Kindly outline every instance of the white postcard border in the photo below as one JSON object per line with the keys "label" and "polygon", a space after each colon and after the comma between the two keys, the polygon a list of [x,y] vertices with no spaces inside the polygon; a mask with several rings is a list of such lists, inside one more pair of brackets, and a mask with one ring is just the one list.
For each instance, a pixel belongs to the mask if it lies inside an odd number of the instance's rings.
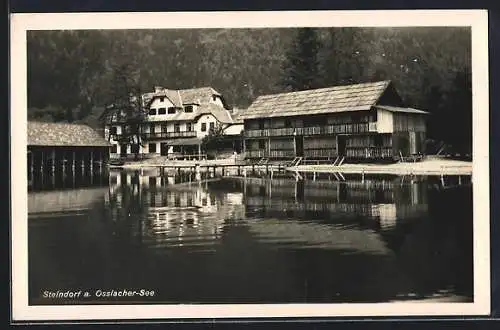
{"label": "white postcard border", "polygon": [[[489,162],[488,19],[487,10],[410,10],[380,11],[222,12],[131,13],[11,14],[11,110],[11,156],[12,216],[11,220],[12,248],[12,321],[61,320],[113,320],[193,318],[325,317],[330,316],[427,316],[486,315],[490,313],[490,263]],[[318,27],[367,26],[373,27],[426,26],[472,26],[473,129],[474,277],[474,303],[425,303],[335,304],[210,305],[84,305],[62,306],[28,306],[27,192],[27,166],[26,162],[27,142],[27,65],[26,30],[96,29],[152,29],[175,28],[247,28],[298,27],[302,26]]]}

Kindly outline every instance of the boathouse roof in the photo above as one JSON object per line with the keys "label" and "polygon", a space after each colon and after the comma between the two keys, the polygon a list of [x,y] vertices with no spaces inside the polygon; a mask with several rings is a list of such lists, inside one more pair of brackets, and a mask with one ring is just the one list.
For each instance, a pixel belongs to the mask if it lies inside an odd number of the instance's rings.
{"label": "boathouse roof", "polygon": [[110,146],[111,144],[107,141],[96,131],[87,125],[64,123],[50,123],[29,121],[27,128],[27,141],[29,146],[70,146],[81,147],[85,146],[102,147]]}
{"label": "boathouse roof", "polygon": [[375,82],[338,86],[277,94],[259,96],[242,115],[244,119],[306,115],[370,110],[374,105],[388,103],[395,106],[391,111],[397,108],[402,109],[403,102],[391,82],[387,80]]}

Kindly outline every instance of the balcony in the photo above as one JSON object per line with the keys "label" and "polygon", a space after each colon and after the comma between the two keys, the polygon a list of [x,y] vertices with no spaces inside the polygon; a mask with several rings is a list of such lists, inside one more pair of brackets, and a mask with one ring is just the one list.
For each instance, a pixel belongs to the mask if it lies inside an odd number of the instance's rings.
{"label": "balcony", "polygon": [[147,133],[143,133],[144,138],[147,139],[151,140],[155,139],[176,138],[196,137],[198,132],[194,131],[179,131],[177,132],[163,132]]}
{"label": "balcony", "polygon": [[247,150],[245,153],[245,157],[248,158],[259,158],[268,157],[268,153],[264,150]]}
{"label": "balcony", "polygon": [[[178,132],[165,132],[145,133],[141,133],[143,139],[152,140],[156,139],[179,138],[189,138],[198,136],[196,131],[180,131]],[[109,136],[115,141],[119,142],[124,141],[129,139],[129,137],[121,133],[109,133]]]}
{"label": "balcony", "polygon": [[305,135],[323,135],[346,134],[351,134],[373,132],[377,131],[377,122],[370,122],[368,123],[340,124],[334,125],[327,125],[306,127],[288,128],[277,128],[255,129],[244,130],[245,137],[250,138],[282,136]]}

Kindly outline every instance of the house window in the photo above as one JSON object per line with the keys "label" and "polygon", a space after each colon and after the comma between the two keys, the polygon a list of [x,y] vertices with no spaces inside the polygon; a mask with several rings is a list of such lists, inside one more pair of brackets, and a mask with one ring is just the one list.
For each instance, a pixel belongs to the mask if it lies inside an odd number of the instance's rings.
{"label": "house window", "polygon": [[155,124],[151,124],[149,129],[150,133],[155,133]]}
{"label": "house window", "polygon": [[187,106],[186,105],[184,109],[186,113],[192,113],[193,111],[193,106],[191,105]]}
{"label": "house window", "polygon": [[156,115],[156,109],[155,108],[151,108],[149,111],[149,115]]}
{"label": "house window", "polygon": [[201,131],[204,131],[202,132],[206,131],[207,127],[206,128],[206,123],[202,123],[201,126]]}
{"label": "house window", "polygon": [[175,114],[176,110],[175,112],[175,107],[169,107],[168,110],[168,114]]}
{"label": "house window", "polygon": [[117,127],[116,126],[112,126],[110,132],[112,134],[117,134]]}
{"label": "house window", "polygon": [[131,152],[132,154],[136,154],[139,153],[139,145],[137,144],[132,144],[131,147]]}
{"label": "house window", "polygon": [[114,143],[111,147],[110,152],[113,153],[117,153],[117,145],[115,144]]}
{"label": "house window", "polygon": [[212,97],[213,101],[216,101],[217,97],[218,96],[214,95]]}
{"label": "house window", "polygon": [[192,123],[186,123],[186,131],[190,132],[191,131],[193,130]]}
{"label": "house window", "polygon": [[159,108],[158,110],[158,114],[161,115],[167,114],[166,113],[166,108]]}
{"label": "house window", "polygon": [[164,102],[164,97],[160,97],[160,102]]}
{"label": "house window", "polygon": [[161,124],[161,132],[167,132],[167,124]]}
{"label": "house window", "polygon": [[181,147],[179,146],[173,146],[173,152],[176,153],[181,152]]}
{"label": "house window", "polygon": [[259,149],[264,149],[266,148],[265,141],[263,140],[259,140]]}
{"label": "house window", "polygon": [[150,143],[148,146],[149,150],[149,153],[156,153],[156,143]]}
{"label": "house window", "polygon": [[174,126],[174,132],[180,132],[180,125],[179,123],[175,123]]}
{"label": "house window", "polygon": [[210,122],[209,126],[210,130],[212,130],[213,131],[215,126],[214,122]]}

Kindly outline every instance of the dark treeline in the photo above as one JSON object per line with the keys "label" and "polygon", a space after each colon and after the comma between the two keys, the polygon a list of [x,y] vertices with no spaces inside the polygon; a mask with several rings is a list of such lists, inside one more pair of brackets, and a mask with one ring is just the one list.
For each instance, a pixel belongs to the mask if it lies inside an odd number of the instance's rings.
{"label": "dark treeline", "polygon": [[125,66],[130,67],[130,78],[144,91],[150,91],[156,86],[171,88],[186,88],[211,86],[223,94],[231,106],[245,108],[259,95],[311,88],[388,79],[394,82],[408,106],[430,111],[432,115],[429,121],[429,137],[470,149],[472,108],[471,87],[471,36],[469,28],[345,28],[311,29],[194,29],[172,30],[127,30],[34,31],[28,32],[28,116],[33,119],[53,121],[84,122],[94,126],[100,125],[97,119],[105,105],[111,103],[116,92],[116,69]]}

